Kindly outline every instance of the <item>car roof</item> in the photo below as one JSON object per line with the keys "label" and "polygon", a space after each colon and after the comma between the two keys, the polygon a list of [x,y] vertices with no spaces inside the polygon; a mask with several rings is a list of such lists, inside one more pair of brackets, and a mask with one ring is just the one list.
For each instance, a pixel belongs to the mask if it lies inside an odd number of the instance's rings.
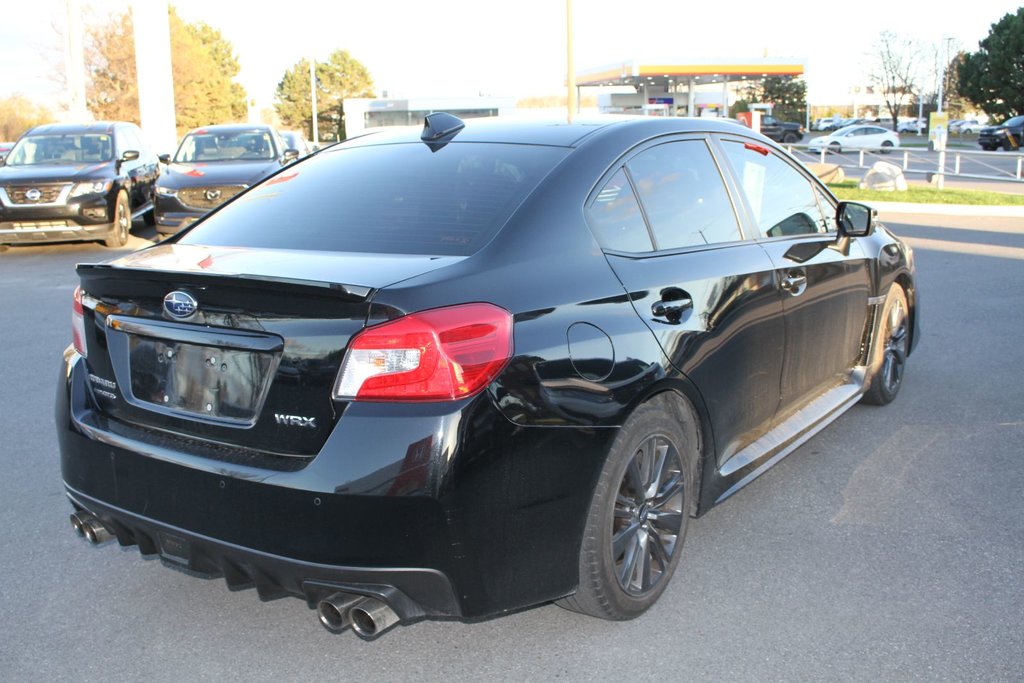
{"label": "car roof", "polygon": [[[680,117],[658,117],[606,115],[575,119],[571,124],[564,119],[537,119],[492,117],[465,120],[465,128],[454,136],[453,140],[461,143],[470,142],[542,145],[571,147],[577,146],[597,132],[611,128],[634,131],[638,136],[678,133],[712,132],[756,134],[750,129],[740,124],[719,119]],[[420,142],[421,126],[403,126],[370,130],[343,143],[344,147],[412,142]]]}
{"label": "car roof", "polygon": [[58,123],[44,124],[31,129],[25,134],[68,134],[91,133],[113,133],[114,127],[121,122],[101,121],[103,122],[79,123]]}

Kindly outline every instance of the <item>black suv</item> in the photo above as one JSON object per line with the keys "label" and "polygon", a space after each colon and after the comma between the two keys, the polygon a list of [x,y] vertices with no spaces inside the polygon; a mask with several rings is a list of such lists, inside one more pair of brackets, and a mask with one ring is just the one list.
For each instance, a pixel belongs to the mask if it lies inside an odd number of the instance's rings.
{"label": "black suv", "polygon": [[101,240],[109,247],[120,247],[126,243],[133,218],[141,215],[152,225],[153,193],[159,170],[158,159],[145,143],[139,128],[135,124],[120,122],[99,122],[90,124],[50,124],[34,127],[21,137],[0,165],[0,244]]}
{"label": "black suv", "polygon": [[1024,142],[1024,115],[1011,118],[1004,122],[995,126],[982,128],[979,134],[978,142],[983,149],[987,151],[997,150],[1001,146],[1005,151],[1018,150]]}
{"label": "black suv", "polygon": [[255,184],[299,157],[299,150],[288,148],[279,133],[272,126],[247,124],[223,124],[191,130],[183,139],[173,159],[164,154],[159,159],[169,166],[158,182],[155,211],[157,231],[164,235],[176,233],[250,186]]}

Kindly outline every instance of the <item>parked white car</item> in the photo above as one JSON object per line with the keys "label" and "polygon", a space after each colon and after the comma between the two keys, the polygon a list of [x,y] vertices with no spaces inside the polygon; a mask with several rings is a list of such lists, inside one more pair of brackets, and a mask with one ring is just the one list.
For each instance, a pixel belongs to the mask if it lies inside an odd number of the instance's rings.
{"label": "parked white car", "polygon": [[922,118],[923,119],[915,119],[899,122],[897,126],[897,132],[903,133],[904,132],[915,133],[922,132],[927,128],[927,124],[926,120]]}
{"label": "parked white car", "polygon": [[977,121],[978,120],[966,120],[962,121],[955,127],[951,125],[949,131],[961,134],[976,134],[985,126]]}
{"label": "parked white car", "polygon": [[850,149],[879,149],[883,154],[900,145],[898,134],[876,125],[864,124],[858,124],[845,127],[823,136],[812,139],[807,146],[810,152],[820,152],[824,147],[830,151],[839,152]]}

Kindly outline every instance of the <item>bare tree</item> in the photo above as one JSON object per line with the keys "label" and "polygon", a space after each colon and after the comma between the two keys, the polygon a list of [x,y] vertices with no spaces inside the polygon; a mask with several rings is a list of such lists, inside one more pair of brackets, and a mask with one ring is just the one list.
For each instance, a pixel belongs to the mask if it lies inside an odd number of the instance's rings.
{"label": "bare tree", "polygon": [[910,38],[884,30],[875,41],[874,63],[869,78],[878,88],[891,115],[893,130],[896,130],[899,115],[903,106],[910,101],[916,89],[916,83],[919,77],[922,52],[919,45]]}

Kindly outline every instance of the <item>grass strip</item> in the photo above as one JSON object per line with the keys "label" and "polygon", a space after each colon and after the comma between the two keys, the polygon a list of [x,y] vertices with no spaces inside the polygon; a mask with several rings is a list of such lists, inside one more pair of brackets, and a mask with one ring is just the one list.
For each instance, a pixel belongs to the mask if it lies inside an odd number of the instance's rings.
{"label": "grass strip", "polygon": [[911,186],[905,191],[860,190],[857,181],[850,180],[827,185],[840,200],[861,201],[879,201],[960,205],[1019,206],[1024,206],[1024,185],[1021,194],[959,189],[946,189],[940,190],[936,188]]}

